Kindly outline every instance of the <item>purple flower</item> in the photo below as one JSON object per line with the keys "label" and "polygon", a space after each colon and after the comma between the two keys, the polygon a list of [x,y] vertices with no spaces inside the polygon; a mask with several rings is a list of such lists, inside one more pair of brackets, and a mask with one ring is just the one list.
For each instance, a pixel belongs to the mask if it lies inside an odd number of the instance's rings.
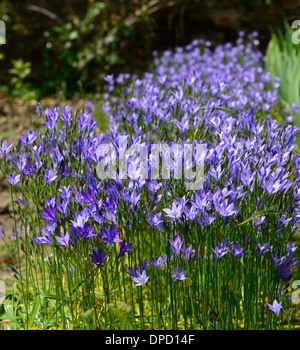
{"label": "purple flower", "polygon": [[40,102],[37,102],[36,106],[36,110],[38,114],[39,118],[40,117],[42,112],[42,108]]}
{"label": "purple flower", "polygon": [[147,215],[148,219],[147,220],[149,227],[152,227],[156,229],[161,232],[162,228],[163,220],[161,220],[161,215],[163,214],[159,213],[155,214],[151,211],[150,215]]}
{"label": "purple flower", "polygon": [[11,183],[14,186],[20,181],[21,175],[17,174],[19,175],[15,175],[15,171],[12,175],[13,176],[7,175],[6,174],[7,180],[7,181]]}
{"label": "purple flower", "polygon": [[18,200],[19,203],[23,205],[25,205],[24,199],[21,197],[19,197]]}
{"label": "purple flower", "polygon": [[20,137],[21,144],[22,144],[26,147],[28,147],[37,137],[37,133],[36,131],[28,130],[24,135]]}
{"label": "purple flower", "polygon": [[146,271],[144,270],[143,269],[141,274],[138,270],[135,271],[136,275],[137,276],[131,276],[132,280],[136,283],[135,286],[135,287],[140,286],[147,283],[147,282],[150,277],[146,275]]}
{"label": "purple flower", "polygon": [[134,268],[128,267],[128,271],[127,273],[131,278],[133,277],[137,277],[138,268],[135,264]]}
{"label": "purple flower", "polygon": [[258,252],[258,256],[261,256],[262,254],[267,252],[271,250],[270,242],[268,242],[262,245],[260,241],[259,241],[256,246],[256,248]]}
{"label": "purple flower", "polygon": [[12,143],[9,147],[6,140],[4,140],[1,147],[0,148],[0,155],[1,153],[4,157],[9,155],[9,152],[13,145]]}
{"label": "purple flower", "polygon": [[174,241],[171,237],[171,239],[169,239],[170,245],[171,243],[171,248],[176,257],[180,257],[179,256],[184,239],[182,241],[181,238],[178,236],[177,236]]}
{"label": "purple flower", "polygon": [[92,237],[97,235],[91,232],[94,230],[94,226],[88,226],[87,222],[86,224],[85,222],[84,225],[82,227],[78,226],[77,228],[78,232],[78,236],[85,238],[87,238]]}
{"label": "purple flower", "polygon": [[278,303],[276,299],[275,299],[272,304],[267,303],[268,306],[270,310],[274,312],[274,313],[278,318],[281,309],[282,307],[282,302]]}
{"label": "purple flower", "polygon": [[40,244],[48,244],[53,245],[53,244],[50,238],[49,234],[43,231],[43,236],[38,236],[34,237],[34,242],[35,242],[38,247],[39,245]]}
{"label": "purple flower", "polygon": [[54,181],[57,177],[56,172],[51,169],[47,169],[44,171],[43,178],[44,176],[45,186],[50,183]]}
{"label": "purple flower", "polygon": [[183,211],[183,206],[182,204],[178,205],[177,206],[175,202],[172,203],[172,208],[170,209],[167,208],[163,209],[166,214],[166,216],[170,218],[172,222],[173,221],[180,221]]}
{"label": "purple flower", "polygon": [[59,211],[63,216],[63,217],[67,218],[68,214],[67,211],[68,213],[68,208],[69,202],[65,200],[61,203],[63,204],[57,203],[57,208]]}
{"label": "purple flower", "polygon": [[61,232],[60,231],[61,236],[59,237],[60,236],[55,236],[56,241],[61,245],[65,246],[65,247],[69,248],[70,242],[72,245],[72,241],[70,241],[70,236],[68,230],[65,235]]}
{"label": "purple flower", "polygon": [[152,263],[151,262],[148,266],[148,262],[147,258],[143,261],[142,259],[140,262],[140,269],[141,271],[145,270],[145,271],[150,267]]}
{"label": "purple flower", "polygon": [[50,204],[49,208],[45,207],[43,207],[44,212],[40,212],[40,215],[46,220],[58,223],[58,221],[56,217],[56,209],[51,205]]}
{"label": "purple flower", "polygon": [[92,265],[96,265],[99,266],[107,259],[108,255],[105,255],[104,257],[103,251],[100,247],[96,253],[96,248],[92,248],[92,254],[88,255],[90,256],[92,261]]}
{"label": "purple flower", "polygon": [[218,241],[214,250],[212,246],[211,247],[211,248],[215,256],[216,260],[218,260],[228,252],[229,248],[229,246],[234,242],[227,244],[227,240],[225,237],[222,241],[220,247]]}
{"label": "purple flower", "polygon": [[173,275],[171,275],[175,280],[182,281],[188,278],[186,276],[187,272],[186,270],[182,272],[180,265],[179,268],[176,270],[175,266],[173,269]]}
{"label": "purple flower", "polygon": [[159,272],[161,268],[166,261],[167,258],[165,254],[161,254],[163,255],[157,258],[159,259],[152,258],[152,262],[153,266],[155,266]]}
{"label": "purple flower", "polygon": [[73,226],[77,228],[82,227],[86,224],[89,218],[89,213],[87,208],[81,211],[83,212],[77,211],[79,212],[74,212],[74,220],[70,220],[70,222]]}
{"label": "purple flower", "polygon": [[239,247],[237,243],[237,242],[233,244],[230,248],[230,250],[233,256],[237,259],[238,259],[242,256],[244,252],[244,248],[243,247]]}
{"label": "purple flower", "polygon": [[271,254],[272,259],[274,266],[275,271],[279,266],[283,264],[285,257],[286,256],[282,256],[279,260],[276,252],[275,256],[273,256],[272,252]]}
{"label": "purple flower", "polygon": [[187,263],[191,256],[193,256],[195,253],[195,251],[191,249],[193,248],[190,246],[187,248],[184,246],[182,250],[183,256],[185,263]]}
{"label": "purple flower", "polygon": [[120,247],[120,251],[118,257],[120,257],[124,256],[126,252],[129,252],[132,248],[133,244],[131,243],[130,243],[126,245],[125,240],[125,239],[121,242]]}
{"label": "purple flower", "polygon": [[236,211],[235,209],[234,211],[234,203],[229,203],[231,204],[227,205],[227,201],[225,200],[220,204],[217,198],[215,201],[214,199],[214,204],[217,211],[221,216],[226,217],[233,215]]}
{"label": "purple flower", "polygon": [[103,233],[104,237],[101,240],[105,242],[122,242],[122,241],[118,236],[120,230],[114,230],[112,225],[111,224],[109,229],[103,229]]}
{"label": "purple flower", "polygon": [[13,265],[9,264],[9,266],[12,272],[16,273],[16,274],[20,275],[20,274]]}

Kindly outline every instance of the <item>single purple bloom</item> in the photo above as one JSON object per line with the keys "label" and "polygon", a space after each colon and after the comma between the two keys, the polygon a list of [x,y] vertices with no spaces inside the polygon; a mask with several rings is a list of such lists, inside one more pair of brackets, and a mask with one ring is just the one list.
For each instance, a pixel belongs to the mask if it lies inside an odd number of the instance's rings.
{"label": "single purple bloom", "polygon": [[141,271],[145,271],[150,267],[152,263],[151,262],[148,266],[148,262],[147,258],[143,261],[142,259],[140,262],[140,269]]}
{"label": "single purple bloom", "polygon": [[167,258],[165,254],[161,254],[163,255],[158,258],[159,259],[152,258],[152,262],[153,266],[155,266],[156,267],[159,272],[161,268],[165,262],[166,262]]}
{"label": "single purple bloom", "polygon": [[36,110],[38,114],[39,118],[40,117],[42,112],[42,108],[40,102],[37,102],[36,106]]}
{"label": "single purple bloom", "polygon": [[292,270],[289,265],[285,265],[281,267],[279,271],[278,280],[283,279],[290,279],[292,275]]}
{"label": "single purple bloom", "polygon": [[28,147],[37,137],[37,132],[35,131],[29,130],[20,137],[20,143],[26,147]]}
{"label": "single purple bloom", "polygon": [[82,228],[87,222],[89,218],[89,213],[87,208],[84,208],[82,212],[78,211],[79,212],[74,212],[75,219],[74,220],[70,220],[70,222],[73,226],[77,228],[81,227]]}
{"label": "single purple bloom", "polygon": [[237,259],[238,259],[242,256],[244,252],[244,248],[243,247],[239,247],[237,243],[234,243],[230,248],[230,250],[233,256]]}
{"label": "single purple bloom", "polygon": [[15,239],[16,238],[19,240],[17,241],[21,241],[19,234],[19,233],[18,229],[16,233],[14,232],[11,233],[11,237]]}
{"label": "single purple bloom", "polygon": [[171,237],[171,239],[169,239],[170,245],[171,243],[171,248],[176,257],[178,257],[180,253],[181,249],[184,239],[182,241],[181,238],[178,236],[177,236],[174,241]]}
{"label": "single purple bloom", "polygon": [[131,277],[134,282],[136,283],[135,286],[135,287],[140,286],[147,283],[147,282],[150,277],[151,276],[146,276],[146,272],[144,269],[141,274],[139,271],[136,271],[136,276],[133,276]]}
{"label": "single purple bloom", "polygon": [[25,205],[25,203],[22,197],[19,197],[18,200],[19,203],[23,205]]}
{"label": "single purple bloom", "polygon": [[282,256],[279,260],[276,252],[275,256],[273,256],[272,252],[271,254],[272,259],[274,266],[275,271],[279,266],[283,264],[285,257],[286,256]]}
{"label": "single purple bloom", "polygon": [[176,205],[176,204],[174,201],[172,204],[172,208],[170,209],[167,208],[163,209],[166,214],[166,216],[170,218],[172,222],[173,221],[180,221],[183,211],[183,205]]}
{"label": "single purple bloom", "polygon": [[195,250],[192,250],[192,247],[190,246],[187,248],[184,246],[182,250],[183,256],[185,263],[187,263],[191,256],[193,256],[195,254]]}
{"label": "single purple bloom", "polygon": [[59,211],[63,216],[63,217],[67,218],[68,214],[68,210],[69,202],[67,200],[63,200],[62,203],[63,204],[57,203],[57,208]]}
{"label": "single purple bloom", "polygon": [[129,252],[132,248],[133,244],[131,243],[130,243],[126,245],[125,240],[125,239],[121,242],[120,247],[120,251],[118,257],[120,257],[124,256],[126,252]]}
{"label": "single purple bloom", "polygon": [[133,277],[137,277],[137,275],[138,269],[136,265],[135,264],[134,268],[128,267],[128,271],[127,273],[131,278]]}
{"label": "single purple bloom", "polygon": [[45,186],[54,181],[57,177],[56,171],[54,171],[51,169],[46,169],[43,175],[45,183]]}
{"label": "single purple bloom", "polygon": [[214,199],[214,204],[217,211],[221,216],[226,217],[233,215],[236,211],[235,209],[234,211],[234,203],[229,203],[231,204],[227,205],[227,201],[225,200],[224,200],[221,205],[218,201],[218,199],[216,199],[215,201]]}
{"label": "single purple bloom", "polygon": [[67,187],[64,186],[64,187],[58,190],[59,196],[62,200],[64,200],[69,201],[71,197],[71,192],[70,185]]}
{"label": "single purple bloom", "polygon": [[83,223],[85,224],[81,227],[79,226],[77,227],[78,231],[78,236],[85,238],[87,238],[92,237],[97,235],[92,233],[92,232],[94,228],[94,226],[88,226],[88,224],[87,223]]}
{"label": "single purple bloom", "polygon": [[217,242],[216,247],[214,250],[212,246],[211,248],[215,256],[216,260],[218,260],[228,252],[229,248],[229,246],[234,242],[227,244],[227,240],[225,237],[222,241],[220,246],[219,247],[219,242]]}
{"label": "single purple bloom", "polygon": [[53,244],[49,236],[50,235],[45,232],[43,232],[43,236],[37,236],[33,238],[36,245],[39,246],[41,244],[48,244],[53,245]]}
{"label": "single purple bloom", "polygon": [[88,187],[86,193],[85,191],[81,191],[81,201],[84,202],[92,203],[95,202],[95,189],[90,189],[92,188]]}
{"label": "single purple bloom", "polygon": [[40,215],[46,220],[58,223],[58,221],[56,217],[56,209],[51,205],[50,204],[49,208],[45,207],[43,207],[44,212],[40,212]]}
{"label": "single purple bloom", "polygon": [[258,256],[261,256],[262,254],[267,252],[271,250],[270,242],[264,243],[266,244],[261,245],[261,242],[259,241],[256,247],[256,248],[258,252]]}
{"label": "single purple bloom", "polygon": [[176,280],[181,281],[187,279],[186,275],[187,273],[187,271],[186,270],[182,272],[180,265],[179,268],[176,270],[175,266],[173,269],[173,275],[170,276],[172,277]]}
{"label": "single purple bloom", "polygon": [[268,303],[266,304],[268,305],[270,310],[274,312],[274,313],[278,318],[281,309],[282,307],[282,300],[279,304],[276,299],[274,300],[272,305]]}
{"label": "single purple bloom", "polygon": [[0,155],[1,153],[4,157],[9,155],[9,152],[13,145],[12,143],[9,147],[6,140],[4,140],[1,147],[0,148]]}
{"label": "single purple bloom", "polygon": [[163,214],[159,213],[155,214],[151,211],[150,215],[147,215],[148,219],[147,220],[149,227],[152,227],[158,230],[159,231],[163,230],[162,229],[163,220],[161,220],[161,215]]}
{"label": "single purple bloom", "polygon": [[7,181],[11,183],[14,187],[20,180],[21,176],[20,174],[16,175],[15,172],[11,175],[13,176],[7,175],[6,174],[7,180]]}
{"label": "single purple bloom", "polygon": [[70,243],[72,243],[72,241],[70,241],[70,236],[68,230],[65,235],[61,232],[60,231],[61,236],[59,237],[60,236],[55,236],[55,238],[59,244],[60,244],[68,248],[69,248]]}
{"label": "single purple bloom", "polygon": [[96,251],[93,247],[92,250],[93,253],[89,255],[91,257],[92,261],[92,265],[96,265],[99,266],[107,259],[108,255],[105,255],[104,257],[103,251],[100,247],[96,253]]}
{"label": "single purple bloom", "polygon": [[122,241],[118,236],[120,230],[114,230],[112,225],[111,224],[109,229],[103,229],[103,233],[104,237],[101,240],[105,242],[122,242]]}

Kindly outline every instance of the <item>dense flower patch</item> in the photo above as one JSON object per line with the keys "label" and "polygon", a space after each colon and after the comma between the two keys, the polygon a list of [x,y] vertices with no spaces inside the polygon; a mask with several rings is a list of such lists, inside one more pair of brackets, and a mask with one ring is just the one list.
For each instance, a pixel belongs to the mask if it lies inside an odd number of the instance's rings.
{"label": "dense flower patch", "polygon": [[[196,40],[187,46],[155,56],[151,71],[140,77],[124,74],[106,77],[108,93],[104,95],[103,110],[110,122],[108,134],[98,134],[88,102],[88,109],[72,113],[69,107],[37,109],[45,120],[45,132],[39,135],[34,131],[26,132],[13,147],[3,141],[0,151],[3,156],[3,172],[12,186],[12,198],[16,212],[20,214],[20,225],[15,224],[14,243],[25,253],[26,267],[16,266],[24,295],[27,314],[32,312],[31,299],[40,297],[39,312],[43,318],[35,321],[38,327],[46,329],[54,325],[65,328],[135,328],[235,329],[292,327],[294,317],[290,286],[295,278],[297,245],[293,240],[300,218],[300,159],[295,150],[295,136],[299,128],[289,124],[293,117],[281,105],[277,95],[278,80],[271,81],[269,73],[264,69],[262,54],[255,49],[257,42],[255,33],[246,38],[241,35],[236,45],[228,44],[210,50],[208,41]],[[56,307],[53,317],[49,319],[49,314],[54,299]],[[273,116],[281,116],[286,123],[279,123]]]}

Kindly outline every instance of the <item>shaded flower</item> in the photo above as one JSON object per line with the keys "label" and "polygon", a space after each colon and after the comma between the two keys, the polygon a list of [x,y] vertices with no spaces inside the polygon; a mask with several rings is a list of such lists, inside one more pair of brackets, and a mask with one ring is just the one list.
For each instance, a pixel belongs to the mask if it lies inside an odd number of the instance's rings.
{"label": "shaded flower", "polygon": [[185,263],[187,263],[191,256],[193,256],[195,254],[195,250],[192,250],[192,247],[190,246],[187,248],[184,246],[182,250],[183,256]]}
{"label": "shaded flower", "polygon": [[161,254],[163,255],[157,258],[159,259],[152,258],[152,262],[153,266],[155,266],[159,272],[163,265],[165,263],[167,258],[165,254]]}
{"label": "shaded flower", "polygon": [[107,259],[108,255],[104,255],[103,252],[103,251],[100,247],[96,253],[96,248],[92,248],[92,254],[88,255],[90,256],[92,261],[92,265],[96,265],[99,266]]}
{"label": "shaded flower", "polygon": [[131,243],[127,244],[125,243],[125,239],[121,242],[120,247],[120,251],[118,257],[120,257],[124,256],[126,252],[129,252],[132,248],[133,244]]}
{"label": "shaded flower", "polygon": [[20,274],[17,270],[13,265],[9,264],[9,266],[12,272],[16,273],[17,275],[21,275]]}
{"label": "shaded flower", "polygon": [[242,256],[244,252],[244,248],[243,247],[239,247],[236,241],[230,248],[230,250],[233,256],[237,259],[238,259]]}

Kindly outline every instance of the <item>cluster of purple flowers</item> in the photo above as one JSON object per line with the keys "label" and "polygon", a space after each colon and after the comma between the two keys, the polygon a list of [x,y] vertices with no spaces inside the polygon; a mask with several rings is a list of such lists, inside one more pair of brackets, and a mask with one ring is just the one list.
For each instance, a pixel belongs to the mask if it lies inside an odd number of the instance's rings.
{"label": "cluster of purple flowers", "polygon": [[[108,134],[96,133],[96,124],[90,112],[83,112],[73,116],[69,107],[49,108],[39,112],[45,117],[46,133],[39,135],[29,131],[20,138],[17,151],[3,141],[0,151],[12,171],[6,178],[14,187],[31,177],[32,184],[38,183],[44,196],[51,194],[39,208],[43,229],[34,238],[36,245],[45,244],[74,249],[80,244],[89,242],[91,265],[103,266],[118,242],[118,259],[136,249],[137,238],[143,241],[146,252],[150,234],[156,235],[163,242],[161,254],[148,265],[147,259],[127,270],[136,287],[148,283],[147,270],[151,264],[159,271],[173,259],[179,264],[170,271],[174,280],[184,281],[188,276],[188,268],[190,260],[204,258],[196,254],[200,245],[219,263],[230,251],[237,264],[249,251],[249,247],[255,247],[257,259],[265,255],[274,265],[274,271],[281,282],[291,278],[296,246],[291,243],[291,238],[297,230],[300,219],[300,157],[295,152],[295,136],[299,129],[291,124],[281,124],[272,116],[277,115],[291,116],[282,107],[277,95],[278,81],[271,81],[270,75],[264,68],[262,54],[255,49],[256,42],[250,34],[248,41],[240,37],[236,46],[229,44],[210,49],[210,42],[195,40],[184,48],[176,48],[175,52],[167,51],[154,58],[152,70],[140,77],[123,74],[106,78],[109,94],[104,94],[103,110],[110,122]],[[113,147],[118,155],[120,151],[118,141],[120,136],[128,136],[128,146],[146,145],[149,149],[154,142],[202,144],[204,148],[204,176],[202,189],[184,192],[184,182],[189,179],[146,179],[141,177],[139,159],[131,152],[127,158],[126,179],[116,172],[108,179],[98,179],[95,169],[98,163],[104,160],[103,149]],[[180,151],[171,155],[169,170],[174,172],[177,158],[184,157]],[[122,86],[122,99],[113,96],[113,90]],[[149,163],[154,162],[156,155],[150,155]],[[172,239],[170,232],[181,232]],[[194,166],[198,157],[193,157]],[[167,232],[169,239],[164,239]]]}

